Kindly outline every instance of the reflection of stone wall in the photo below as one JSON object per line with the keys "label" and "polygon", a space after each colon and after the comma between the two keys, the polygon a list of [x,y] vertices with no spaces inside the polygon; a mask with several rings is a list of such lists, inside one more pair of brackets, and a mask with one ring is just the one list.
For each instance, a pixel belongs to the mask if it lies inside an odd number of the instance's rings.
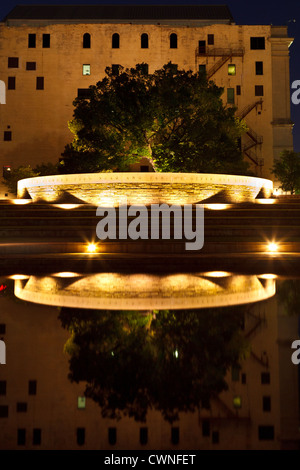
{"label": "reflection of stone wall", "polygon": [[27,191],[34,201],[41,200],[52,202],[76,201],[75,199],[98,206],[117,206],[126,196],[128,204],[146,204],[159,203],[178,204],[197,203],[212,198],[211,202],[237,202],[252,201],[261,190],[267,198],[271,195],[273,186],[271,181],[259,178],[230,175],[196,174],[162,173],[98,173],[96,174],[85,174],[50,176],[25,179],[18,182],[18,197],[24,197]]}

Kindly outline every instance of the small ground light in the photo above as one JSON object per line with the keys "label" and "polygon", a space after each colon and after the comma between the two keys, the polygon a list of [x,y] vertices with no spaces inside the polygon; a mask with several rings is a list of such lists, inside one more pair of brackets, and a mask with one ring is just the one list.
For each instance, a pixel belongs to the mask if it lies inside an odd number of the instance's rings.
{"label": "small ground light", "polygon": [[269,242],[271,243],[268,243],[268,251],[271,252],[277,252],[279,247],[278,248],[278,244],[273,242]]}
{"label": "small ground light", "polygon": [[93,243],[90,243],[89,245],[88,243],[87,250],[90,253],[95,253],[97,250],[97,245]]}

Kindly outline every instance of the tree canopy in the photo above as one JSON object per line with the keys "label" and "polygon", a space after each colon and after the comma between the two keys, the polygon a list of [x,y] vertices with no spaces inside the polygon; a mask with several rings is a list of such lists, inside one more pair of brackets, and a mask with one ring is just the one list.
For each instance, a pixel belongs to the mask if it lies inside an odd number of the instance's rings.
{"label": "tree canopy", "polygon": [[224,106],[221,97],[223,89],[207,79],[204,73],[180,70],[170,62],[152,74],[145,73],[145,64],[138,64],[135,68],[125,69],[121,65],[117,68],[107,68],[105,78],[89,88],[88,96],[75,98],[73,119],[69,123],[69,127],[74,135],[74,141],[65,148],[61,169],[63,173],[114,171],[127,171],[130,165],[145,157],[149,159],[155,171],[180,172],[247,173],[247,165],[243,160],[239,145],[239,138],[246,128],[244,122],[236,117],[234,108]]}
{"label": "tree canopy", "polygon": [[289,150],[285,150],[280,154],[280,158],[274,162],[272,172],[279,181],[281,183],[280,188],[284,191],[291,192],[291,194],[300,191],[300,154]]}

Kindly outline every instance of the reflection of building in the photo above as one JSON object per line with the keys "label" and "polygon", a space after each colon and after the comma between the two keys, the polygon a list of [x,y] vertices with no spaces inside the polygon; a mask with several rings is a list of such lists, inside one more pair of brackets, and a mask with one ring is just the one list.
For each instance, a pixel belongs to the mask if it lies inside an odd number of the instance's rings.
{"label": "reflection of building", "polygon": [[256,304],[250,309],[245,305],[244,335],[251,341],[251,353],[238,370],[228,372],[228,390],[211,401],[211,410],[201,409],[200,413],[181,415],[180,420],[172,426],[164,421],[157,412],[150,413],[146,423],[141,424],[127,418],[122,419],[118,422],[102,418],[98,406],[91,401],[82,399],[84,384],[71,384],[68,380],[68,358],[63,352],[64,345],[69,336],[57,319],[58,312],[57,308],[35,305],[14,300],[1,296],[0,336],[7,344],[7,364],[0,367],[0,449],[38,448],[47,449],[182,449],[279,449],[299,446],[299,407],[298,402],[299,386],[296,367],[290,360],[289,344],[295,338],[293,329],[295,320],[278,314],[276,297]]}
{"label": "reflection of building", "polygon": [[[242,147],[245,158],[252,164],[258,175],[269,177],[273,160],[285,148],[292,149],[289,80],[289,55],[288,48],[291,42],[285,26],[255,25],[236,25],[227,7],[223,6],[117,6],[18,6],[9,13],[0,26],[0,34],[3,53],[0,60],[1,79],[7,84],[7,104],[1,108],[1,132],[0,137],[1,165],[6,172],[7,167],[58,160],[65,145],[73,139],[66,122],[72,118],[73,101],[76,96],[85,96],[88,86],[103,78],[105,67],[120,64],[128,68],[144,62],[150,74],[170,61],[182,68],[206,73],[208,77],[224,88],[223,100],[228,106],[237,105],[239,116],[245,118],[249,129],[243,138]],[[142,162],[134,170],[147,171],[148,165]]]}

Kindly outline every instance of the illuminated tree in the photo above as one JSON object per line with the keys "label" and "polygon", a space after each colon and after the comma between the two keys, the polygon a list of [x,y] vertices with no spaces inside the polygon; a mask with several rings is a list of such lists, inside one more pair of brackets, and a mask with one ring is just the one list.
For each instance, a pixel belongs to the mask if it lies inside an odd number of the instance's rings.
{"label": "illuminated tree", "polygon": [[293,195],[295,192],[300,190],[300,153],[292,152],[294,151],[284,150],[281,154],[279,159],[275,161],[273,167],[272,172],[275,176],[281,183],[280,188],[284,191],[291,192]]}

